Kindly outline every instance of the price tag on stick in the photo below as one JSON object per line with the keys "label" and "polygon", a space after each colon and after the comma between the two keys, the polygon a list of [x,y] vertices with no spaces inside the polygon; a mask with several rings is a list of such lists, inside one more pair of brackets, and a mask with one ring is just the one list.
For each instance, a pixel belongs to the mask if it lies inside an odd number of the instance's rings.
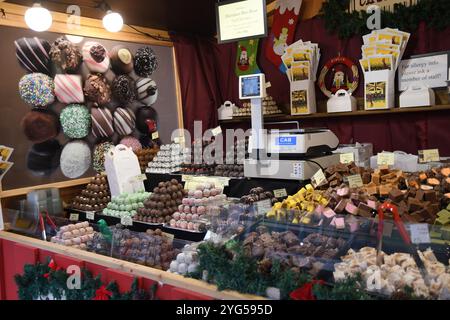
{"label": "price tag on stick", "polygon": [[277,189],[273,191],[275,197],[278,198],[282,198],[287,197],[287,192],[285,188],[281,189]]}
{"label": "price tag on stick", "polygon": [[95,220],[95,212],[93,211],[87,211],[86,214],[86,219],[91,220]]}
{"label": "price tag on stick", "polygon": [[311,179],[311,183],[312,183],[314,187],[317,187],[321,185],[325,182],[327,181],[327,180],[324,173],[323,173],[322,169],[318,169],[320,170],[316,172]]}
{"label": "price tag on stick", "polygon": [[155,140],[159,138],[159,134],[157,130],[156,132],[153,132],[152,135],[152,140]]}
{"label": "price tag on stick", "polygon": [[77,213],[71,213],[69,216],[69,221],[75,222],[79,221],[79,214]]}
{"label": "price tag on stick", "polygon": [[215,136],[216,136],[222,133],[222,130],[220,126],[217,127],[211,130],[214,137]]}

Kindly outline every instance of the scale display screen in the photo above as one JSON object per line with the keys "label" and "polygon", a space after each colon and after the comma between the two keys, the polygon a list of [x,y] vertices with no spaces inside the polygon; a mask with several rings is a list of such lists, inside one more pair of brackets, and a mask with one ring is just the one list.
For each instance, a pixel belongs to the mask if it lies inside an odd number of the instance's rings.
{"label": "scale display screen", "polygon": [[264,97],[265,90],[264,89],[265,82],[265,78],[263,74],[257,74],[253,75],[241,76],[239,85],[240,99],[247,99],[260,98]]}

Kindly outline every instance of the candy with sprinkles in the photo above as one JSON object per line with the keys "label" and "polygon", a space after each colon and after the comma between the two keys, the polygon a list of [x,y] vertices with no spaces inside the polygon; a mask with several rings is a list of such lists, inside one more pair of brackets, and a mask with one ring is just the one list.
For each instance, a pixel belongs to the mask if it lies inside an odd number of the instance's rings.
{"label": "candy with sprinkles", "polygon": [[115,110],[114,115],[114,127],[116,132],[121,136],[125,136],[130,134],[134,131],[135,127],[135,123],[136,121],[134,112],[129,108],[125,108],[119,107]]}
{"label": "candy with sprinkles", "polygon": [[137,51],[134,58],[134,69],[136,74],[141,77],[147,77],[151,76],[158,66],[158,62],[154,52],[150,47],[146,46],[139,49]]}
{"label": "candy with sprinkles", "polygon": [[58,99],[62,103],[66,104],[75,103],[84,103],[84,97],[81,80],[81,75],[60,74],[56,74],[54,82],[55,82],[55,94]]}
{"label": "candy with sprinkles", "polygon": [[51,61],[49,52],[51,48],[50,44],[45,40],[36,37],[30,38],[23,37],[14,41],[15,46],[16,50],[16,56],[21,66],[30,73],[43,73],[49,75],[51,72],[51,67],[50,63]]}
{"label": "candy with sprinkles", "polygon": [[142,145],[139,141],[139,140],[132,136],[126,136],[120,140],[119,144],[125,145],[125,146],[129,147],[135,152],[141,149],[142,149]]}
{"label": "candy with sprinkles", "polygon": [[130,77],[126,75],[120,75],[115,78],[112,85],[112,89],[114,97],[122,104],[129,104],[135,100],[135,92],[136,90],[135,85],[135,81]]}
{"label": "candy with sprinkles", "polygon": [[19,84],[19,94],[23,101],[33,107],[44,107],[51,104],[55,101],[54,88],[54,82],[52,78],[44,74],[40,73],[32,73],[24,76],[20,79]]}
{"label": "candy with sprinkles", "polygon": [[67,106],[61,111],[60,118],[61,125],[64,133],[68,138],[77,139],[86,137],[89,134],[91,125],[91,117],[88,108],[83,105],[77,104],[72,104]]}
{"label": "candy with sprinkles", "polygon": [[105,77],[100,74],[90,74],[85,82],[84,91],[86,98],[90,101],[94,103],[94,106],[102,106],[108,104],[111,100],[111,89]]}
{"label": "candy with sprinkles", "polygon": [[62,173],[67,177],[72,179],[77,178],[81,176],[86,173],[90,166],[91,162],[91,151],[88,144],[84,141],[80,140],[76,140],[67,143],[63,149],[61,154],[60,161],[60,165]]}
{"label": "candy with sprinkles", "polygon": [[105,155],[110,149],[114,147],[113,143],[107,142],[97,144],[94,148],[93,163],[93,169],[97,172],[104,172],[105,170],[104,164],[105,162]]}
{"label": "candy with sprinkles", "polygon": [[150,78],[141,78],[136,81],[136,85],[137,99],[142,103],[147,106],[151,106],[152,105],[156,102],[158,95],[158,89],[155,81]]}
{"label": "candy with sprinkles", "polygon": [[96,73],[104,73],[109,70],[110,64],[110,60],[108,52],[104,46],[97,42],[91,41],[87,41],[84,45],[82,49],[83,61],[86,66],[91,72]]}

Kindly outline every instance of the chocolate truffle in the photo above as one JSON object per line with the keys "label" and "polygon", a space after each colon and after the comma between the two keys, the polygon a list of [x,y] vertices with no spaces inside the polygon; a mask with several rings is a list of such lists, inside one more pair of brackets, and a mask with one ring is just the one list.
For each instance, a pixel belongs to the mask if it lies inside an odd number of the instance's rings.
{"label": "chocolate truffle", "polygon": [[119,107],[115,110],[114,115],[114,127],[117,133],[121,136],[125,136],[130,134],[134,131],[135,127],[135,116],[132,110],[128,108],[123,108]]}
{"label": "chocolate truffle", "polygon": [[57,74],[54,81],[55,83],[55,89],[54,91],[56,96],[60,102],[65,104],[76,103],[84,103],[84,95],[83,93],[81,75]]}
{"label": "chocolate truffle", "polygon": [[149,78],[141,78],[136,81],[136,85],[137,99],[142,103],[147,106],[151,106],[152,105],[156,102],[158,95],[158,91],[157,86],[155,81]]}
{"label": "chocolate truffle", "polygon": [[78,47],[68,40],[63,37],[59,37],[51,46],[50,54],[51,58],[55,65],[61,69],[65,73],[76,73],[80,66],[82,62],[82,55]]}
{"label": "chocolate truffle", "polygon": [[106,138],[111,137],[114,133],[113,122],[113,118],[111,113],[109,109],[105,108],[91,108],[92,129],[92,133],[95,138]]}
{"label": "chocolate truffle", "polygon": [[110,52],[110,59],[112,68],[115,74],[119,75],[122,74],[130,74],[133,70],[133,56],[129,49],[123,46],[119,45],[114,47]]}
{"label": "chocolate truffle", "polygon": [[105,170],[104,164],[105,160],[105,155],[110,149],[114,147],[114,145],[109,142],[102,142],[104,143],[97,144],[94,149],[93,162],[93,167],[95,171],[100,172],[104,172]]}
{"label": "chocolate truffle", "polygon": [[113,80],[112,88],[113,96],[122,104],[129,104],[135,100],[135,81],[130,77],[126,75],[121,75],[117,77]]}
{"label": "chocolate truffle", "polygon": [[151,76],[153,72],[157,69],[158,64],[157,59],[153,51],[150,47],[146,46],[139,49],[137,51],[134,58],[134,69],[136,74],[141,77],[147,77]]}
{"label": "chocolate truffle", "polygon": [[90,72],[97,73],[105,73],[109,69],[110,63],[110,59],[107,51],[105,47],[99,43],[91,41],[87,41],[84,45],[82,49],[83,61]]}
{"label": "chocolate truffle", "polygon": [[76,104],[71,104],[66,107],[61,111],[60,118],[61,125],[64,133],[67,137],[74,139],[82,138],[86,137],[89,133],[91,125],[91,117],[88,109],[84,105]]}
{"label": "chocolate truffle", "polygon": [[66,144],[61,154],[60,161],[60,165],[62,173],[67,177],[72,179],[77,178],[83,175],[89,169],[91,161],[91,152],[89,147],[87,143],[78,139],[77,141],[72,141]]}
{"label": "chocolate truffle", "polygon": [[34,175],[39,176],[48,176],[53,173],[55,169],[59,167],[60,156],[61,152],[61,144],[55,139],[53,139],[48,141],[41,143],[33,145],[29,152],[27,156],[27,168],[32,171]]}
{"label": "chocolate truffle", "polygon": [[100,74],[90,74],[85,82],[84,89],[84,93],[89,101],[93,102],[95,106],[102,106],[108,104],[111,100],[111,89],[106,79]]}
{"label": "chocolate truffle", "polygon": [[142,149],[142,146],[138,139],[132,136],[127,136],[123,138],[122,138],[119,143],[131,148],[134,152],[138,151],[138,150]]}
{"label": "chocolate truffle", "polygon": [[139,108],[136,112],[136,126],[138,130],[144,134],[148,135],[148,134],[157,130],[156,125],[156,120],[157,114],[155,110],[151,107],[141,107],[143,108]]}
{"label": "chocolate truffle", "polygon": [[22,77],[19,82],[19,94],[23,101],[30,105],[34,107],[43,107],[53,103],[55,99],[54,92],[54,82],[52,78],[44,74],[40,73],[31,73],[33,74],[28,74]]}
{"label": "chocolate truffle", "polygon": [[21,123],[22,128],[25,135],[29,140],[35,143],[41,143],[56,137],[58,134],[60,129],[58,120],[56,115],[52,112],[45,110],[32,110],[26,114]]}
{"label": "chocolate truffle", "polygon": [[50,60],[50,54],[49,54],[51,47],[49,43],[45,40],[35,37],[31,38],[27,38],[23,37],[15,41],[14,42],[16,49],[16,56],[21,66],[25,69],[30,73],[41,73],[49,75],[51,71]]}

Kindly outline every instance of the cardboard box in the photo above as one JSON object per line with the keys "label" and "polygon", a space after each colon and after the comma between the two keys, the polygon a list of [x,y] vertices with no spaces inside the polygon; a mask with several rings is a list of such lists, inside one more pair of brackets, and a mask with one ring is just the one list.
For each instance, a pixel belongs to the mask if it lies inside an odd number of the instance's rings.
{"label": "cardboard box", "polygon": [[395,107],[395,72],[388,70],[380,70],[378,71],[364,72],[365,83],[364,86],[365,110],[375,110],[390,109]]}

